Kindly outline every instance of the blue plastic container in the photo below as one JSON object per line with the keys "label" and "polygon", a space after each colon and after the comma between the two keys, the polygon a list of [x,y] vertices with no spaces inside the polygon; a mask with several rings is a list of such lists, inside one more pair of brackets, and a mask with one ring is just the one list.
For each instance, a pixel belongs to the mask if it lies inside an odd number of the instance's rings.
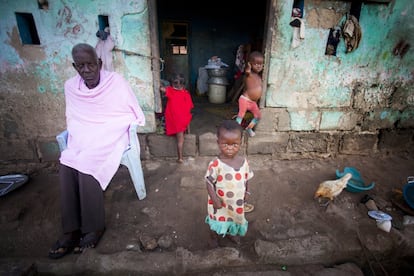
{"label": "blue plastic container", "polygon": [[404,185],[403,190],[403,196],[407,204],[413,209],[414,209],[414,177],[409,177],[408,179],[408,183]]}
{"label": "blue plastic container", "polygon": [[373,181],[370,185],[366,185],[359,172],[356,168],[352,167],[345,167],[343,172],[339,172],[339,170],[336,170],[336,175],[338,179],[345,175],[345,174],[350,173],[352,174],[352,178],[349,180],[345,189],[350,192],[357,193],[370,190],[374,188],[375,184]]}

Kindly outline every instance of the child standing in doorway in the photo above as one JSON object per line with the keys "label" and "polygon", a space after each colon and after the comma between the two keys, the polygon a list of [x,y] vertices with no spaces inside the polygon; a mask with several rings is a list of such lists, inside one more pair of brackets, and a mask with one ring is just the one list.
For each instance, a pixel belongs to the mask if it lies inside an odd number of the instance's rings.
{"label": "child standing in doorway", "polygon": [[165,112],[165,128],[167,136],[175,135],[177,143],[177,156],[178,154],[177,163],[183,163],[184,132],[189,131],[189,127],[192,117],[191,111],[194,106],[190,93],[185,87],[185,80],[183,74],[174,74],[171,81],[171,85],[164,87],[160,87],[160,90],[164,93],[167,100]]}
{"label": "child standing in doorway", "polygon": [[253,210],[253,205],[247,205],[245,202],[250,194],[248,180],[254,176],[246,158],[238,155],[241,146],[243,129],[235,120],[226,120],[217,128],[217,141],[220,152],[218,157],[210,162],[205,176],[208,195],[207,214],[205,221],[209,226],[211,231],[211,247],[218,247],[218,235],[227,236],[232,241],[238,244],[240,240],[239,236],[243,236],[247,233],[248,223],[245,217],[245,212]]}
{"label": "child standing in doorway", "polygon": [[257,103],[262,95],[262,82],[261,73],[263,69],[264,63],[264,58],[263,54],[257,51],[252,51],[249,55],[247,64],[245,70],[245,78],[244,85],[245,89],[243,93],[240,97],[238,101],[239,109],[236,120],[240,125],[247,111],[249,111],[253,114],[254,118],[250,122],[246,129],[250,137],[256,136],[253,129],[259,121],[261,117],[261,113]]}

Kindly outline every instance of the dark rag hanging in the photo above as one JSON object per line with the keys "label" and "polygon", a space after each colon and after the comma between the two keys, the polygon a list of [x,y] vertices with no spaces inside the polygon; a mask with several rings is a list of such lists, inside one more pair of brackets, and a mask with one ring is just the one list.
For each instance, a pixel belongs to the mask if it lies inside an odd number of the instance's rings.
{"label": "dark rag hanging", "polygon": [[102,40],[106,40],[108,36],[108,33],[103,30],[98,30],[96,34],[96,36]]}
{"label": "dark rag hanging", "polygon": [[331,55],[336,56],[337,48],[338,44],[340,40],[341,33],[341,29],[338,27],[334,27],[336,28],[331,28],[329,34],[326,48],[325,55]]}

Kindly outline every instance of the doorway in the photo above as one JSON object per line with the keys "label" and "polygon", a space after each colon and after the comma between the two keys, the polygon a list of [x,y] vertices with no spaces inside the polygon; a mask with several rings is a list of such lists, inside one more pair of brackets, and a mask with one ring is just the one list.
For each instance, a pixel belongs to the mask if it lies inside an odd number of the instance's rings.
{"label": "doorway", "polygon": [[165,63],[164,69],[161,73],[161,78],[167,80],[175,73],[180,73],[184,75],[186,80],[188,81],[190,76],[189,73],[190,71],[188,53],[188,32],[189,24],[186,22],[178,21],[162,20],[160,23],[161,27],[160,38],[160,51]]}
{"label": "doorway", "polygon": [[[201,134],[208,129],[212,130],[215,124],[223,119],[229,119],[233,113],[238,111],[233,101],[222,104],[210,104],[207,95],[198,93],[197,88],[197,82],[199,75],[199,70],[208,64],[208,60],[215,56],[219,57],[224,64],[228,65],[226,77],[228,81],[227,92],[230,91],[235,82],[235,76],[237,71],[236,60],[237,51],[240,45],[249,45],[251,51],[258,50],[265,54],[265,64],[267,57],[266,52],[270,52],[270,40],[265,39],[271,34],[268,27],[270,15],[274,14],[271,10],[273,0],[259,0],[250,5],[243,5],[237,0],[227,1],[225,6],[221,0],[199,1],[171,0],[157,0],[155,6],[156,12],[150,13],[156,15],[157,31],[160,58],[164,60],[163,69],[159,74],[158,78],[167,80],[172,73],[180,72],[187,76],[187,88],[192,95],[195,106],[191,130]],[[263,76],[264,89],[267,82],[267,70],[263,71]],[[264,94],[259,104],[264,107]]]}

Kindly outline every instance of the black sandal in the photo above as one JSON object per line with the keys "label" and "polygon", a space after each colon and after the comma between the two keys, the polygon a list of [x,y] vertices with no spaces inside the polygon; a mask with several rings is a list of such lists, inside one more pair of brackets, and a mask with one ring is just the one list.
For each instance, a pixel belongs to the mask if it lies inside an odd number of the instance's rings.
{"label": "black sandal", "polygon": [[55,243],[51,248],[48,255],[50,259],[58,259],[72,252],[75,248],[79,246],[80,240],[80,232],[79,230],[75,230],[75,231],[65,234],[58,240]]}
{"label": "black sandal", "polygon": [[105,231],[105,229],[104,229],[100,231],[90,232],[84,235],[80,241],[79,246],[76,247],[74,253],[77,254],[82,253],[84,249],[89,248],[95,248],[98,244]]}
{"label": "black sandal", "polygon": [[79,244],[79,240],[76,240],[68,239],[63,241],[57,240],[53,246],[51,248],[48,255],[50,259],[58,259],[72,252],[76,246],[77,247]]}

